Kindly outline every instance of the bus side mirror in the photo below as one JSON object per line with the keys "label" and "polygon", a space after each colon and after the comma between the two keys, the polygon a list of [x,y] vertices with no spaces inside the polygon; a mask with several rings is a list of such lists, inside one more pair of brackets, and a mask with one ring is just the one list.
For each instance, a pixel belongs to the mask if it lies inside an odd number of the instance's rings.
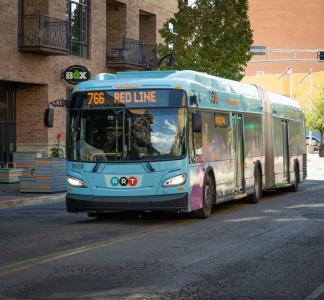
{"label": "bus side mirror", "polygon": [[44,123],[45,127],[50,128],[54,127],[53,126],[54,120],[54,109],[52,108],[48,108],[45,110],[44,119]]}
{"label": "bus side mirror", "polygon": [[195,95],[191,95],[189,98],[190,105],[198,104],[197,103],[197,96]]}
{"label": "bus side mirror", "polygon": [[192,115],[192,131],[195,132],[201,132],[202,130],[202,117],[201,113],[197,112],[193,112]]}

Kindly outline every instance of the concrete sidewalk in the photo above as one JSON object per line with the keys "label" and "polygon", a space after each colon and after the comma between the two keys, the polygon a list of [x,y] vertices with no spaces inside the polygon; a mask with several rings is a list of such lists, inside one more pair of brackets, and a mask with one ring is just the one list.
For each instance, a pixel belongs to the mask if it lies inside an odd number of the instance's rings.
{"label": "concrete sidewalk", "polygon": [[319,157],[318,153],[314,154],[307,154],[307,179],[312,180],[324,180],[324,157]]}
{"label": "concrete sidewalk", "polygon": [[26,205],[43,203],[47,203],[60,200],[65,199],[66,193],[45,194],[41,193],[19,193],[19,184],[0,184],[0,208],[14,207],[20,205]]}

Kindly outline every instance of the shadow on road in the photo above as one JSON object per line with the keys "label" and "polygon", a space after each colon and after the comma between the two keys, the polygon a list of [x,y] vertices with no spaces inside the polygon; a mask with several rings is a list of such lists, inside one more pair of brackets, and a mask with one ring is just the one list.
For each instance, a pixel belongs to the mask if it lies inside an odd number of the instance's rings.
{"label": "shadow on road", "polygon": [[[127,225],[135,225],[144,224],[151,225],[157,223],[166,222],[172,220],[176,221],[178,220],[195,219],[199,220],[197,213],[190,213],[164,212],[147,212],[135,211],[133,212],[110,212],[98,215],[97,217],[91,217],[88,219],[75,222],[71,224],[106,223],[121,223]],[[273,200],[275,198],[298,194],[298,191],[303,191],[324,185],[324,180],[306,180],[304,183],[300,184],[297,193],[289,192],[287,188],[283,188],[275,190],[269,190],[264,192],[260,202]],[[224,203],[216,205],[213,208],[212,216],[216,216],[228,211],[229,213],[233,210],[247,206],[254,206],[248,202],[246,198],[238,200],[234,200]]]}

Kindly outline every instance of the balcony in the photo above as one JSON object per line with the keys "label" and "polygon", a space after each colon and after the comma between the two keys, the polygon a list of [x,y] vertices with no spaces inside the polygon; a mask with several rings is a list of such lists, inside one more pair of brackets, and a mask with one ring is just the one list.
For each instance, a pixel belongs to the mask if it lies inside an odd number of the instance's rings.
{"label": "balcony", "polygon": [[107,39],[107,66],[111,68],[124,69],[147,70],[154,69],[157,61],[156,49],[156,45],[144,45],[144,42],[124,37],[111,37]]}
{"label": "balcony", "polygon": [[18,37],[19,41],[19,51],[33,52],[46,55],[65,55],[69,54],[68,39],[68,25],[66,21],[42,15],[19,15],[19,33]]}

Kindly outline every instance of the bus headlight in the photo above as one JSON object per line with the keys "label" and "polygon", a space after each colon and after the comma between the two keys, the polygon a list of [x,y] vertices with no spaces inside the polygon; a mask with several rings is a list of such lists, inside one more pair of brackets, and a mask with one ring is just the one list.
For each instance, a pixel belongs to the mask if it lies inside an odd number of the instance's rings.
{"label": "bus headlight", "polygon": [[183,185],[186,181],[186,174],[182,174],[168,179],[164,181],[163,186],[164,187],[173,187]]}
{"label": "bus headlight", "polygon": [[68,176],[67,179],[69,185],[73,187],[77,187],[82,188],[88,187],[87,186],[84,181],[81,180],[74,177]]}

